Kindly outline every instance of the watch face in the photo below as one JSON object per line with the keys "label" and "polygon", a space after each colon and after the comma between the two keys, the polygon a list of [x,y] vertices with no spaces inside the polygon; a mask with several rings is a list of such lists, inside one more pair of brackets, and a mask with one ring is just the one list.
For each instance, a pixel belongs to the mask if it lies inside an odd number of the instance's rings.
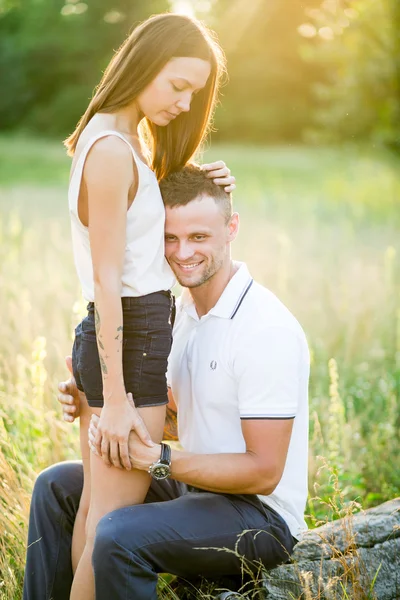
{"label": "watch face", "polygon": [[159,464],[152,468],[151,472],[152,476],[156,479],[163,479],[167,478],[170,474],[170,468],[166,465]]}

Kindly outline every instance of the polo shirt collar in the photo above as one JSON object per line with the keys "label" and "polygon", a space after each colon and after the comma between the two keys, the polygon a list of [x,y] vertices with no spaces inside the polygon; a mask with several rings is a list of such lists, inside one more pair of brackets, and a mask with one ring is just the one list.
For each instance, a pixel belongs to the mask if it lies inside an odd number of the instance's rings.
{"label": "polo shirt collar", "polygon": [[[251,286],[253,281],[245,263],[241,262],[235,261],[235,265],[239,267],[227,285],[216,304],[203,318],[210,315],[222,318],[231,319],[234,317]],[[199,320],[193,299],[188,289],[184,289],[181,298],[181,309],[185,311],[188,315],[196,320]]]}

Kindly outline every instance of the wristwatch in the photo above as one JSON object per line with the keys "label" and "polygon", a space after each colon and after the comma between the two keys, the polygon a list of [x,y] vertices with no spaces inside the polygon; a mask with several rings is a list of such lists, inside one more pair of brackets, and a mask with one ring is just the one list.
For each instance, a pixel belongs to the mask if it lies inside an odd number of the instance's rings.
{"label": "wristwatch", "polygon": [[171,449],[169,445],[162,442],[161,445],[161,455],[159,460],[155,462],[149,467],[148,472],[154,479],[158,480],[162,480],[168,478],[171,474]]}

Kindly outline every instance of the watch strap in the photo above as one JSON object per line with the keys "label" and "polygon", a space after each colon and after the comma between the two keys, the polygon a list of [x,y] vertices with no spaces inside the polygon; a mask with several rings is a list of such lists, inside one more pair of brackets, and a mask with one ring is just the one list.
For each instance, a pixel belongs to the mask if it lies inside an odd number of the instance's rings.
{"label": "watch strap", "polygon": [[161,451],[160,462],[163,464],[170,466],[171,464],[171,449],[169,445],[164,443],[165,442],[161,442]]}

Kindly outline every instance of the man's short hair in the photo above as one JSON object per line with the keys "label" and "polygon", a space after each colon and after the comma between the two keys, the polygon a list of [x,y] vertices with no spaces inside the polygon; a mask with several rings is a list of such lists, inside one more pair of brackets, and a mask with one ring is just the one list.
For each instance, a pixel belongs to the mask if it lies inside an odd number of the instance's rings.
{"label": "man's short hair", "polygon": [[163,200],[165,205],[172,208],[178,206],[185,205],[199,197],[206,196],[213,198],[218,205],[225,218],[227,223],[232,215],[232,199],[231,194],[224,191],[223,187],[214,183],[213,180],[207,177],[207,171],[203,171],[198,165],[192,164],[188,164],[178,171],[171,173],[165,178],[160,181],[160,188]]}

